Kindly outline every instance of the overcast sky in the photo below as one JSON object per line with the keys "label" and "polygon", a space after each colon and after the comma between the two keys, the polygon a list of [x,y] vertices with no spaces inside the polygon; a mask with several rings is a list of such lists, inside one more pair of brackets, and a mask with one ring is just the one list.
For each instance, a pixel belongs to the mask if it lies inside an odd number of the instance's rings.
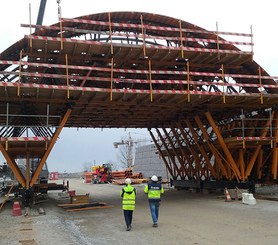
{"label": "overcast sky", "polygon": [[[107,0],[103,1],[89,0],[61,0],[62,17],[69,18],[104,12],[123,11],[136,11],[160,14],[172,17],[186,21],[211,31],[216,31],[216,22],[218,22],[218,31],[242,32],[249,33],[251,24],[254,36],[254,60],[258,63],[272,76],[278,76],[278,50],[277,45],[278,41],[277,14],[278,5],[277,0],[253,1],[255,0],[235,0],[231,1],[215,0],[197,0],[193,1],[179,0],[173,0],[169,1],[161,0],[142,0],[138,1],[126,0]],[[119,150],[113,147],[113,142],[118,141],[127,136],[130,131],[133,138],[147,138],[149,133],[145,130],[141,130],[83,129],[63,129],[59,139],[55,145],[47,161],[50,171],[82,171],[85,162],[90,162],[98,164],[106,163],[107,161],[118,162]],[[23,37],[25,34],[29,34],[29,29],[20,27],[20,24],[29,24],[29,4],[31,4],[31,15],[32,23],[36,23],[40,0],[7,0],[0,2],[1,15],[0,16],[0,33],[1,37],[0,48],[0,53]],[[57,0],[47,0],[43,24],[48,25],[56,23],[58,19]],[[4,161],[4,157],[0,155],[0,162]]]}

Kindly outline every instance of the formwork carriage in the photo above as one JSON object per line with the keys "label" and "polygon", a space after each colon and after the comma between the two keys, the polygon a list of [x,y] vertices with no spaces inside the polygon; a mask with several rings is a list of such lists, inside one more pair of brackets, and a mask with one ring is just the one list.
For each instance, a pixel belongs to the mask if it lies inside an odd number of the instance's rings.
{"label": "formwork carriage", "polygon": [[[152,132],[154,128],[164,144],[157,144],[158,151],[165,159],[165,163],[173,179],[235,180],[239,182],[248,180],[257,160],[247,163],[247,159],[253,150],[262,157],[272,153],[273,179],[276,179],[277,166],[277,122],[277,83],[253,59],[253,34],[233,33],[216,31],[212,32],[189,23],[170,17],[147,13],[127,12],[114,12],[95,14],[72,19],[60,19],[59,23],[49,26],[23,24],[22,27],[30,27],[39,29],[35,33],[27,35],[2,53],[0,57],[1,81],[0,85],[1,141],[0,148],[20,183],[25,188],[33,187],[45,162],[63,127],[104,128],[149,128],[152,137],[156,138]],[[51,139],[40,148],[40,153],[31,155],[41,160],[31,179],[21,175],[17,167],[16,160],[19,155],[25,155],[28,160],[29,147],[22,147],[18,154],[12,154],[12,144],[7,148],[13,137],[22,137],[28,133],[35,137],[46,137]],[[257,125],[264,124],[268,130],[248,129],[240,130],[236,129],[237,121],[241,122],[240,128],[246,127],[247,117],[253,113],[257,113]],[[263,123],[267,109],[271,109],[270,122]],[[240,37],[243,41],[230,41],[222,36]],[[249,142],[246,137],[261,137],[260,140]],[[245,142],[240,150],[240,142]],[[268,138],[267,144],[262,138]],[[267,150],[271,142],[272,148]],[[256,116],[253,124],[256,126]],[[241,117],[245,119],[242,124]]]}

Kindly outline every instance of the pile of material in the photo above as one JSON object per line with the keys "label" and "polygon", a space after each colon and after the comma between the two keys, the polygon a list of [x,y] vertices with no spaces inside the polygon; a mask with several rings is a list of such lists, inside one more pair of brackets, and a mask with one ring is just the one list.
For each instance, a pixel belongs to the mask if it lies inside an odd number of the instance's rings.
{"label": "pile of material", "polygon": [[74,191],[74,195],[68,195],[68,197],[70,201],[70,203],[66,203],[58,204],[58,206],[63,208],[64,209],[68,212],[73,212],[87,210],[91,210],[103,208],[110,208],[113,206],[106,204],[108,203],[100,202],[96,202],[90,203],[89,197],[89,193],[88,193],[84,195],[75,195],[75,193]]}
{"label": "pile of material", "polygon": [[130,178],[135,179],[139,178],[137,179],[142,179],[143,177],[142,173],[133,173],[133,171],[131,170],[126,170],[122,171],[114,171],[111,173],[112,177],[112,179],[121,179]]}
{"label": "pile of material", "polygon": [[125,184],[125,180],[126,178],[130,178],[132,182],[132,184],[140,184],[144,182],[147,182],[147,179],[144,179],[142,173],[133,173],[133,171],[131,170],[127,170],[123,171],[115,171],[111,173],[112,177],[112,183],[114,184],[123,185]]}

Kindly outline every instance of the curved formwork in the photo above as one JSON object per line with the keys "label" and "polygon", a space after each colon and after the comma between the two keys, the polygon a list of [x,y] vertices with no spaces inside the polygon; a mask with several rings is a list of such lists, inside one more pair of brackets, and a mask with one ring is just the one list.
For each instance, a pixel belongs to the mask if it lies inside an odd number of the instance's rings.
{"label": "curved formwork", "polygon": [[[22,24],[22,27],[30,27],[39,29],[34,33],[26,36],[3,52],[0,56],[0,106],[1,140],[0,149],[23,186],[34,185],[39,173],[63,127],[114,128],[149,128],[152,136],[157,140],[150,129],[156,129],[160,142],[156,141],[158,149],[173,179],[187,180],[228,180],[247,181],[251,175],[263,180],[264,173],[263,169],[268,169],[273,180],[277,178],[277,120],[278,84],[253,59],[253,34],[208,31],[193,24],[170,17],[147,13],[127,12],[114,12],[95,14],[72,19],[61,19],[59,23],[51,26],[41,26]],[[13,152],[11,141],[16,137],[21,138],[28,130],[34,136],[31,141],[36,137],[44,137],[44,149],[37,143],[28,149],[28,158],[37,157],[41,158],[41,163],[30,181],[20,174],[16,166],[15,158],[26,157],[24,143]]]}

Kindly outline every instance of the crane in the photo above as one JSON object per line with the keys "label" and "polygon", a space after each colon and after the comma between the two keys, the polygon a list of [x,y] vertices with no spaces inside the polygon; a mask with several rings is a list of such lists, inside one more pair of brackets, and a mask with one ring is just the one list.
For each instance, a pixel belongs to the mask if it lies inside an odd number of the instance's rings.
{"label": "crane", "polygon": [[[38,14],[37,19],[36,25],[42,25],[43,20],[44,16],[45,8],[47,0],[41,0]],[[37,26],[36,31],[39,29]]]}
{"label": "crane", "polygon": [[135,144],[139,143],[152,142],[152,140],[150,139],[142,139],[136,140],[132,139],[130,132],[128,134],[128,138],[124,140],[122,139],[121,141],[117,142],[113,142],[114,147],[117,148],[121,145],[126,145],[127,147],[127,153],[126,158],[127,168],[130,168],[133,164],[133,148]]}

